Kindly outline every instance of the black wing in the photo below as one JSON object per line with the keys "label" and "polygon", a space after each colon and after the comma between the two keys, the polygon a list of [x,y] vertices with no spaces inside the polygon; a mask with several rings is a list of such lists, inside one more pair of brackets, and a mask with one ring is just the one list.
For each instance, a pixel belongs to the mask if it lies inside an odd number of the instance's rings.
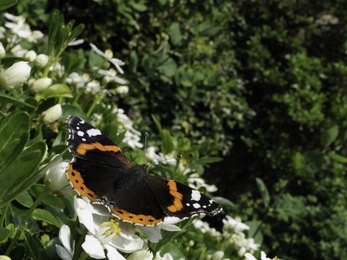
{"label": "black wing", "polygon": [[67,118],[66,125],[69,130],[69,137],[67,141],[68,146],[70,151],[73,155],[75,157],[101,164],[107,165],[114,166],[118,168],[124,168],[131,167],[132,165],[128,158],[124,154],[121,150],[116,144],[100,131],[80,118],[71,115]]}

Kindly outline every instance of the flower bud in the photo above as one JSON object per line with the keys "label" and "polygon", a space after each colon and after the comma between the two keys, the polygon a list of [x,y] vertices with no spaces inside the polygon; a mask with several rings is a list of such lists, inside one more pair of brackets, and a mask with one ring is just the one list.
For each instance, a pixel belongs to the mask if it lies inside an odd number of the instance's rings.
{"label": "flower bud", "polygon": [[38,68],[44,68],[47,64],[49,60],[49,57],[47,55],[43,54],[39,54],[36,58],[34,62],[35,66]]}
{"label": "flower bud", "polygon": [[222,251],[216,251],[212,256],[212,260],[222,260],[224,256],[224,252]]}
{"label": "flower bud", "polygon": [[28,61],[28,62],[32,62],[36,59],[37,55],[35,51],[31,50],[29,51],[24,55],[24,59]]}
{"label": "flower bud", "polygon": [[58,104],[50,108],[43,112],[42,113],[41,115],[45,124],[49,124],[55,121],[61,117],[62,113],[62,109],[60,104]]}
{"label": "flower bud", "polygon": [[4,58],[5,56],[6,58],[6,53],[5,48],[4,48],[2,43],[0,41],[0,59]]}
{"label": "flower bud", "polygon": [[25,82],[26,82],[30,75],[31,67],[25,62],[21,61],[21,62],[14,63],[12,66],[0,74],[0,87],[5,89],[7,90],[11,90],[21,85]]}
{"label": "flower bud", "polygon": [[67,195],[74,195],[76,194],[70,185],[68,179],[66,175],[66,171],[68,167],[69,163],[69,160],[63,160],[61,156],[59,155],[57,155],[53,157],[51,161],[55,160],[59,156],[61,157],[48,169],[43,177],[44,182],[47,187],[51,190],[56,192],[57,193]]}
{"label": "flower bud", "polygon": [[121,94],[123,94],[128,93],[129,89],[127,86],[120,86],[115,89],[116,93]]}
{"label": "flower bud", "polygon": [[11,258],[5,255],[0,255],[0,260],[11,260]]}
{"label": "flower bud", "polygon": [[47,88],[52,84],[52,79],[45,77],[46,78],[41,78],[35,81],[31,84],[30,85],[30,90],[34,92],[38,92],[42,91]]}

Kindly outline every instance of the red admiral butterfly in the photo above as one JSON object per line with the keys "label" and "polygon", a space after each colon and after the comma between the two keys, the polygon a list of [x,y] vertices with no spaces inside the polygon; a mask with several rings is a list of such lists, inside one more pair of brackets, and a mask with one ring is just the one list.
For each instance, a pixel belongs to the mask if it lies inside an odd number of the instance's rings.
{"label": "red admiral butterfly", "polygon": [[154,226],[164,221],[165,217],[171,216],[183,219],[199,214],[205,214],[209,216],[214,216],[222,210],[221,206],[216,202],[198,191],[178,182],[160,177],[146,174],[148,165],[134,166],[116,144],[115,144],[99,130],[77,117],[69,116],[67,119],[66,125],[69,130],[69,137],[67,143],[70,151],[74,157],[68,168],[67,173],[68,178],[73,188],[78,192],[80,196],[86,197],[92,202],[100,203],[108,207],[108,208],[113,215],[122,220],[137,225],[150,226]]}

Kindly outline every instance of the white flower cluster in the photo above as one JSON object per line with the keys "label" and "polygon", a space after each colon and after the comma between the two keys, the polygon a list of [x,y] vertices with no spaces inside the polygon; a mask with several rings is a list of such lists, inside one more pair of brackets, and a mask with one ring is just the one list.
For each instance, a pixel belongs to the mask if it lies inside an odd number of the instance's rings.
{"label": "white flower cluster", "polygon": [[246,252],[253,253],[259,249],[260,245],[255,243],[254,238],[246,238],[243,231],[248,230],[249,226],[241,222],[241,220],[237,218],[235,219],[227,215],[225,219],[223,219],[223,228],[222,233],[213,228],[210,227],[209,224],[200,220],[194,220],[193,224],[196,228],[200,229],[203,233],[208,233],[211,237],[215,237],[217,241],[226,240],[228,244],[237,246],[238,250],[238,255],[241,256],[245,255]]}

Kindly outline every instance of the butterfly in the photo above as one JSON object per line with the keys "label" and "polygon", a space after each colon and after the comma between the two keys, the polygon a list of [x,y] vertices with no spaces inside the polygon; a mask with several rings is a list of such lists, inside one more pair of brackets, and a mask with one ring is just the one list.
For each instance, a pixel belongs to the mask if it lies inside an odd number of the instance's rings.
{"label": "butterfly", "polygon": [[67,171],[67,176],[72,187],[77,191],[80,196],[88,198],[90,202],[99,203],[105,205],[113,215],[123,221],[143,226],[155,226],[163,222],[166,217],[176,217],[180,219],[189,218],[196,215],[203,214],[210,216],[214,216],[220,212],[222,208],[217,202],[196,190],[184,184],[168,179],[148,174],[148,164],[134,166],[118,146],[98,129],[89,124],[81,118],[70,115],[67,119],[66,124],[69,131],[69,137],[67,141],[67,145],[74,158],[69,165]]}

